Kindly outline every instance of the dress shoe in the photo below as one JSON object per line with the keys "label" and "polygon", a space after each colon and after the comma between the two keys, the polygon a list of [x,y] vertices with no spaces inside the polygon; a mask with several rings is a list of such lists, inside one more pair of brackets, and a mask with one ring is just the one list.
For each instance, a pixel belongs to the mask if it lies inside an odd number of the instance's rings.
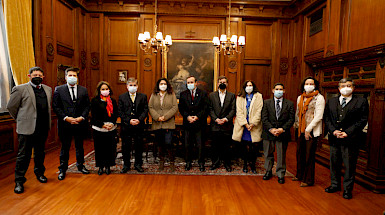
{"label": "dress shoe", "polygon": [[278,177],[278,183],[280,184],[284,184],[285,182],[285,181],[284,177]]}
{"label": "dress shoe", "polygon": [[352,192],[347,190],[344,190],[343,194],[343,198],[346,199],[352,199]]}
{"label": "dress shoe", "polygon": [[111,172],[110,167],[109,166],[105,168],[105,172],[108,176]]}
{"label": "dress shoe", "polygon": [[340,191],[341,189],[337,187],[330,186],[326,188],[325,191],[325,192],[330,193],[334,193]]}
{"label": "dress shoe", "polygon": [[134,165],[135,170],[139,172],[144,172],[143,167],[142,169],[141,165]]}
{"label": "dress shoe", "polygon": [[269,180],[272,176],[272,172],[271,171],[267,171],[263,177],[263,180]]}
{"label": "dress shoe", "polygon": [[225,165],[225,168],[227,172],[231,172],[232,170],[231,165]]}
{"label": "dress shoe", "polygon": [[251,168],[251,172],[254,174],[257,174],[257,172],[255,168]]}
{"label": "dress shoe", "polygon": [[248,171],[248,170],[247,166],[244,166],[242,171],[245,173],[249,172]]}
{"label": "dress shoe", "polygon": [[98,171],[98,175],[102,175],[104,172],[102,167],[100,167]]}
{"label": "dress shoe", "polygon": [[294,177],[293,176],[292,181],[299,181],[300,179],[296,177]]}
{"label": "dress shoe", "polygon": [[192,166],[192,164],[190,163],[186,163],[185,170],[187,171],[191,170]]}
{"label": "dress shoe", "polygon": [[14,191],[16,194],[20,194],[24,192],[24,187],[22,183],[16,183],[14,190]]}
{"label": "dress shoe", "polygon": [[37,175],[37,180],[42,183],[47,183],[47,178],[43,175],[39,175],[38,177]]}
{"label": "dress shoe", "polygon": [[205,168],[204,164],[200,164],[199,166],[199,170],[202,172],[206,171],[205,170]]}
{"label": "dress shoe", "polygon": [[304,182],[301,182],[300,185],[300,187],[308,187],[310,185]]}
{"label": "dress shoe", "polygon": [[130,167],[128,166],[123,166],[123,169],[119,172],[123,174],[128,172],[130,169]]}
{"label": "dress shoe", "polygon": [[87,170],[85,166],[81,166],[83,167],[78,168],[79,171],[84,174],[89,174],[90,173],[88,169]]}
{"label": "dress shoe", "polygon": [[66,175],[66,172],[64,171],[60,171],[60,172],[58,176],[58,180],[64,180]]}

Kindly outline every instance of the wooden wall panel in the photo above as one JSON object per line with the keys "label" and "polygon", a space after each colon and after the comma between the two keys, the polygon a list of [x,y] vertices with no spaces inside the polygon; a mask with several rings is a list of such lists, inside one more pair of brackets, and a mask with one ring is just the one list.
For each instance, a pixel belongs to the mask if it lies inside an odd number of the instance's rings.
{"label": "wooden wall panel", "polygon": [[[118,83],[118,75],[121,70],[128,71],[127,75],[127,79],[129,77],[137,77],[137,61],[132,61],[126,60],[128,61],[120,60],[110,60],[108,63],[108,72],[109,70],[108,77],[108,81],[109,81],[114,92],[114,98],[118,99],[118,96],[126,92],[127,92],[126,84],[124,83]],[[139,85],[143,84],[139,82]]]}
{"label": "wooden wall panel", "polygon": [[163,29],[165,34],[171,34],[173,39],[190,39],[209,40],[211,41],[213,37],[221,34],[221,27],[218,21],[213,21],[202,19],[175,19],[171,20],[163,21]]}
{"label": "wooden wall panel", "polygon": [[325,8],[323,8],[323,27],[322,31],[319,32],[310,36],[309,34],[310,28],[310,16],[315,12],[322,8],[317,8],[305,17],[305,30],[304,34],[306,35],[305,38],[305,54],[312,54],[318,52],[323,51],[325,42],[326,21],[325,16]]}
{"label": "wooden wall panel", "polygon": [[108,17],[107,27],[108,35],[108,55],[131,55],[136,56],[137,52],[137,48],[138,26],[138,20],[135,18],[112,17]]}
{"label": "wooden wall panel", "polygon": [[272,25],[270,24],[253,24],[249,23],[251,24],[246,24],[245,28],[246,38],[245,55],[245,59],[271,59],[272,57]]}
{"label": "wooden wall panel", "polygon": [[259,90],[262,94],[264,99],[268,99],[271,95],[271,91],[270,86],[271,85],[270,80],[271,66],[261,65],[245,65],[244,68],[244,80],[253,80]]}
{"label": "wooden wall panel", "polygon": [[70,48],[74,48],[74,42],[75,20],[75,14],[73,9],[68,5],[58,0],[54,0],[56,1],[55,6],[55,24],[54,22],[56,33],[56,38],[57,42],[69,47]]}

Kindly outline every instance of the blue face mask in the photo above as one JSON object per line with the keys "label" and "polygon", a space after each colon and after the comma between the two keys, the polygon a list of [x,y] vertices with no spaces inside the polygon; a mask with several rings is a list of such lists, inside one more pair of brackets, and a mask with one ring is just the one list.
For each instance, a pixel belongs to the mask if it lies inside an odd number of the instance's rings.
{"label": "blue face mask", "polygon": [[283,95],[284,94],[282,90],[274,90],[274,96],[277,98],[281,98]]}
{"label": "blue face mask", "polygon": [[77,82],[77,77],[69,76],[71,77],[67,77],[67,83],[71,85],[75,85]]}
{"label": "blue face mask", "polygon": [[195,84],[187,84],[187,88],[190,90],[193,90],[195,88]]}

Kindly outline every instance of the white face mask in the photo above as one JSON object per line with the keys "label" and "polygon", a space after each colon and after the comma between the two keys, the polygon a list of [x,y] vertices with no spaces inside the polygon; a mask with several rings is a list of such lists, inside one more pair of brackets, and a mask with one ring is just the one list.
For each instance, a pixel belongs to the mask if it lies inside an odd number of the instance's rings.
{"label": "white face mask", "polygon": [[306,85],[305,84],[304,89],[306,93],[310,93],[314,91],[315,87],[314,85]]}
{"label": "white face mask", "polygon": [[340,93],[344,96],[349,96],[353,91],[354,90],[350,87],[344,87],[340,89]]}
{"label": "white face mask", "polygon": [[253,86],[246,86],[245,89],[246,93],[250,94],[253,90]]}
{"label": "white face mask", "polygon": [[135,93],[137,90],[137,86],[128,86],[128,91],[131,93]]}
{"label": "white face mask", "polygon": [[159,89],[162,91],[166,91],[167,89],[167,85],[159,85]]}

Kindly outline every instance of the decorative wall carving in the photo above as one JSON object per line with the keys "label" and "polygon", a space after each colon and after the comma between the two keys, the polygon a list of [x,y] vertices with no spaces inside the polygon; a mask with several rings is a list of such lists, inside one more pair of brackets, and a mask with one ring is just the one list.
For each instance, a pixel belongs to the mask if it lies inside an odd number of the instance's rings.
{"label": "decorative wall carving", "polygon": [[151,67],[152,65],[152,60],[149,58],[145,58],[144,61],[144,66],[147,67]]}
{"label": "decorative wall carving", "polygon": [[91,55],[91,68],[94,69],[99,69],[99,55],[101,55],[97,52],[92,52]]}
{"label": "decorative wall carving", "polygon": [[85,69],[86,68],[86,64],[87,60],[86,51],[82,50],[80,54],[81,65],[81,69]]}
{"label": "decorative wall carving", "polygon": [[50,41],[46,46],[47,60],[48,62],[52,62],[54,59],[54,47],[52,43]]}
{"label": "decorative wall carving", "polygon": [[57,54],[71,58],[74,56],[74,50],[71,48],[69,48],[63,45],[59,44],[57,44]]}
{"label": "decorative wall carving", "polygon": [[283,75],[287,74],[289,66],[289,63],[288,58],[281,58],[280,61],[280,74]]}
{"label": "decorative wall carving", "polygon": [[292,61],[292,70],[293,74],[296,74],[297,73],[298,63],[298,58],[299,57],[295,56]]}

